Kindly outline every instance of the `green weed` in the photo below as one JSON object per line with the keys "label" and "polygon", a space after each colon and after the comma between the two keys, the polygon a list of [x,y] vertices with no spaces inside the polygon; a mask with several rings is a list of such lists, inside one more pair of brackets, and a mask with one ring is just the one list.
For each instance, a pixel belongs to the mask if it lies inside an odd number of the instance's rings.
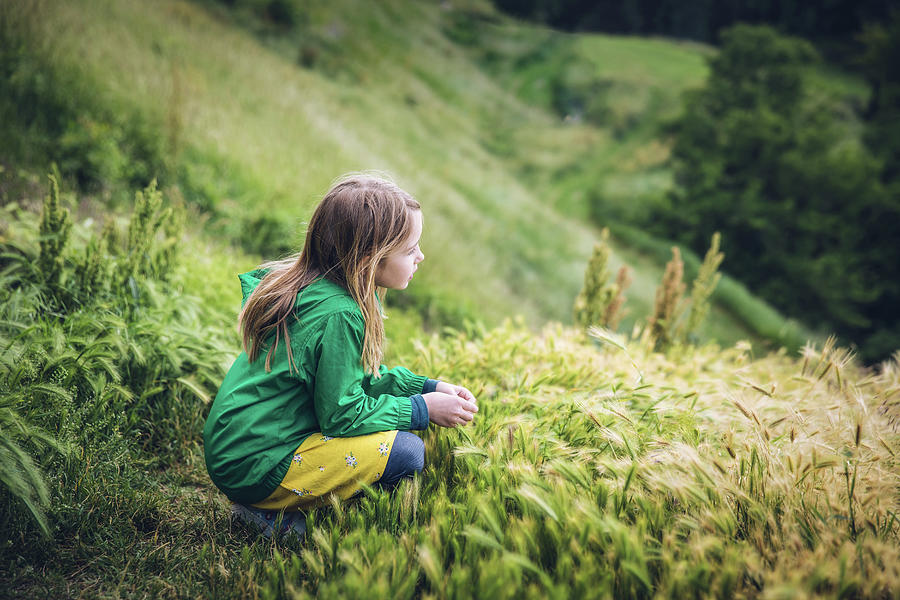
{"label": "green weed", "polygon": [[[91,506],[96,497],[78,493],[78,489],[102,493],[102,481],[91,482],[96,474],[123,471],[125,479],[147,477],[135,471],[135,463],[145,466],[170,464],[193,451],[203,419],[203,407],[222,375],[222,358],[228,350],[221,335],[204,323],[209,313],[196,299],[179,294],[175,247],[180,237],[178,211],[162,205],[162,198],[153,186],[138,194],[127,232],[116,233],[117,225],[110,219],[101,237],[73,225],[54,178],[38,225],[28,213],[19,213],[0,249],[0,382],[2,469],[5,492],[22,501],[46,534],[80,528],[67,517],[67,508],[87,507],[87,515],[100,508]],[[18,518],[17,504],[10,503],[0,517],[8,525]],[[27,533],[28,525],[6,529],[7,535]]]}

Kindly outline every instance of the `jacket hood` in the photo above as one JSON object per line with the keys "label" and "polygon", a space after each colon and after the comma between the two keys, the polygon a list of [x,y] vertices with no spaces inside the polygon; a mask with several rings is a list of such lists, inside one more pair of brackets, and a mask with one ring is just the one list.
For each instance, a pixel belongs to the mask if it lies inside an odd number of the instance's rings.
{"label": "jacket hood", "polygon": [[238,275],[240,282],[242,294],[242,308],[251,294],[262,280],[267,271],[260,269],[256,269],[252,271]]}

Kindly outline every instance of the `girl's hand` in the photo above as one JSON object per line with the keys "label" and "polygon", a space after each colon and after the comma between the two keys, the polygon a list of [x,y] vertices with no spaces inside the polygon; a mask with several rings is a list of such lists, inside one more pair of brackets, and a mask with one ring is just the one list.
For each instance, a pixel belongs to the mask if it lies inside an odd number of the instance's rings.
{"label": "girl's hand", "polygon": [[[478,409],[472,396],[472,402],[458,393],[453,394],[437,391],[423,395],[429,414],[430,421],[442,427],[454,428],[459,425],[465,425],[469,423]],[[465,390],[470,397],[471,393]]]}
{"label": "girl's hand", "polygon": [[436,387],[436,391],[458,396],[474,404],[478,404],[473,394],[467,389],[461,386],[454,385],[441,381],[439,381]]}

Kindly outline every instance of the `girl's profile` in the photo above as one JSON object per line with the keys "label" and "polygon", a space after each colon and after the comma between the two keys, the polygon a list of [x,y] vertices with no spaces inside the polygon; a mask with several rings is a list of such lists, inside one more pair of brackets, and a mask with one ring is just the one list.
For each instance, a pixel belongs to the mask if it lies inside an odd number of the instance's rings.
{"label": "girl's profile", "polygon": [[204,447],[207,469],[214,484],[233,501],[234,514],[261,527],[266,536],[274,534],[276,519],[281,531],[304,532],[303,510],[324,502],[332,493],[345,500],[356,493],[362,482],[388,488],[424,469],[424,442],[410,431],[425,429],[430,422],[447,428],[469,423],[477,409],[475,398],[466,388],[412,373],[407,368],[382,366],[384,331],[379,289],[405,290],[424,258],[419,246],[424,224],[420,203],[394,183],[382,177],[353,174],[336,181],[312,214],[302,252],[289,258],[267,263],[239,277],[244,297],[239,319],[243,350],[231,366],[214,400],[204,430]]}

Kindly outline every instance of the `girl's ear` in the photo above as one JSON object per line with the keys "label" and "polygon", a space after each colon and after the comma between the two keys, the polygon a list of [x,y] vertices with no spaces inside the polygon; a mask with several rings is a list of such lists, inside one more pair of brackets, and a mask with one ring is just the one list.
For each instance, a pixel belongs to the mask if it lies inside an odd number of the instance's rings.
{"label": "girl's ear", "polygon": [[366,267],[377,268],[378,264],[388,255],[384,252],[373,252],[375,253],[367,254],[363,259],[364,262],[362,264]]}
{"label": "girl's ear", "polygon": [[366,254],[358,261],[358,271],[362,277],[367,278],[374,277],[374,273],[376,270],[378,261],[377,254]]}
{"label": "girl's ear", "polygon": [[362,256],[358,264],[359,264],[361,270],[373,269],[377,266],[375,256],[372,254],[367,254]]}

